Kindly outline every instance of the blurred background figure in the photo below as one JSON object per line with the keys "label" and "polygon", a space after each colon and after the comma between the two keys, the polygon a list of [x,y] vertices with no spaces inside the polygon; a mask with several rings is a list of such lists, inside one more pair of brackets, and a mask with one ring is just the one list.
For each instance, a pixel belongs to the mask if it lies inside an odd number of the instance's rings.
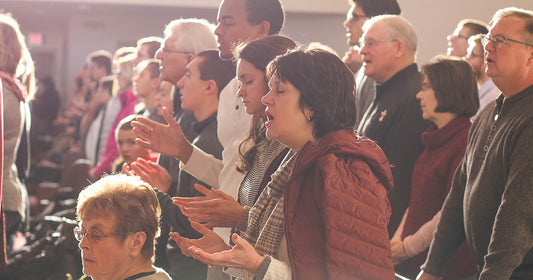
{"label": "blurred background figure", "polygon": [[3,160],[2,197],[2,213],[5,219],[5,226],[6,246],[8,255],[13,248],[14,237],[17,232],[26,232],[29,212],[28,201],[28,194],[24,181],[29,165],[29,137],[31,122],[29,103],[35,91],[35,79],[33,62],[18,24],[10,15],[0,13],[0,78],[2,82],[4,122],[3,140],[4,148]]}
{"label": "blurred background figure", "polygon": [[455,56],[462,57],[467,54],[468,44],[468,40],[472,35],[481,34],[487,34],[489,26],[485,23],[481,21],[472,19],[464,19],[459,22],[456,28],[453,33],[447,36],[448,45],[447,52],[447,56]]}
{"label": "blurred background figure", "polygon": [[162,41],[162,37],[150,36],[149,37],[145,37],[138,40],[136,46],[136,57],[134,62],[135,64],[136,65],[143,60],[156,58],[155,57],[155,55],[157,51],[160,47]]}
{"label": "blurred background figure", "polygon": [[501,93],[492,80],[485,72],[486,64],[484,56],[484,49],[482,43],[483,34],[472,35],[468,40],[468,44],[469,44],[466,55],[464,57],[465,60],[469,62],[473,69],[477,83],[479,94],[479,101],[480,105],[479,108],[478,113],[483,110],[486,106],[497,98]]}
{"label": "blurred background figure", "polygon": [[121,120],[115,130],[115,136],[119,153],[119,157],[114,161],[113,167],[114,173],[121,173],[123,165],[129,165],[133,162],[139,158],[147,160],[157,160],[157,153],[152,159],[151,151],[143,147],[135,142],[136,137],[132,129],[131,123],[136,117],[141,115],[133,114],[128,116]]}
{"label": "blurred background figure", "polygon": [[164,121],[163,117],[158,112],[159,103],[156,98],[161,81],[160,76],[160,61],[156,59],[147,59],[139,62],[135,68],[135,72],[132,80],[133,84],[133,91],[138,100],[138,102],[135,108],[135,113],[143,115],[151,119],[163,123]]}

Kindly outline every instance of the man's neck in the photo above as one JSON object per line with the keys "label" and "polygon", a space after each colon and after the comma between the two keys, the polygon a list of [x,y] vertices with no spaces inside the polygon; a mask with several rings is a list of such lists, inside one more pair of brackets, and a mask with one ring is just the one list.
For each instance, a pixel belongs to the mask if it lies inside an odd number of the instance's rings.
{"label": "man's neck", "polygon": [[500,84],[493,80],[496,86],[500,89],[505,98],[511,97],[521,92],[527,88],[533,85],[532,80],[533,82],[533,77],[527,81],[520,83],[510,83]]}
{"label": "man's neck", "polygon": [[486,74],[482,73],[484,74],[479,75],[476,80],[477,80],[477,82],[478,88],[482,88],[481,87],[489,78]]}
{"label": "man's neck", "polygon": [[404,60],[396,64],[391,67],[391,71],[385,76],[379,78],[379,82],[376,78],[375,81],[379,83],[384,83],[388,81],[393,77],[399,72],[416,62],[413,61],[415,60]]}
{"label": "man's neck", "polygon": [[197,109],[193,111],[193,113],[197,121],[200,122],[208,118],[216,112],[217,112],[218,106],[218,102],[214,104],[206,104],[202,105],[202,107]]}

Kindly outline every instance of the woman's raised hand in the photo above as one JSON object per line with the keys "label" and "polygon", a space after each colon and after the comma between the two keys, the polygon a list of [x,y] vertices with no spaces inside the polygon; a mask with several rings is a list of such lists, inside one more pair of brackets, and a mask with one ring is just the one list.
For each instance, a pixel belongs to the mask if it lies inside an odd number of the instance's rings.
{"label": "woman's raised hand", "polygon": [[212,253],[222,251],[232,248],[224,242],[217,234],[210,229],[200,224],[195,222],[191,222],[191,227],[203,235],[203,237],[199,239],[191,239],[182,237],[176,232],[172,232],[168,235],[177,243],[181,250],[183,254],[187,256],[191,256],[189,251],[189,247],[193,246],[196,248],[200,248],[206,252]]}
{"label": "woman's raised hand", "polygon": [[253,273],[256,273],[260,266],[264,258],[256,252],[254,248],[246,241],[236,234],[232,234],[232,240],[235,245],[230,250],[226,250],[214,253],[210,253],[194,245],[189,246],[188,251],[191,256],[207,264],[225,267],[235,267],[244,269]]}
{"label": "woman's raised hand", "polygon": [[206,196],[196,197],[173,197],[173,203],[180,207],[181,210],[184,215],[188,216],[191,221],[202,223],[208,228],[219,227],[236,227],[239,223],[245,209],[231,196],[219,190],[213,189],[208,189],[201,185],[195,183],[195,188]]}

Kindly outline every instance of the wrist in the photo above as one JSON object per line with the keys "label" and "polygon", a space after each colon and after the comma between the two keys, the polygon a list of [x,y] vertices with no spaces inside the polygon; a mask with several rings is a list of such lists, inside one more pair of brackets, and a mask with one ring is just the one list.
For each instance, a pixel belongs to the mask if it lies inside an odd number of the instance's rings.
{"label": "wrist", "polygon": [[245,269],[249,271],[255,275],[259,269],[261,265],[265,259],[263,256],[257,255],[257,256],[254,261],[252,265],[248,268]]}
{"label": "wrist", "polygon": [[179,153],[176,157],[184,164],[187,164],[193,152],[193,145],[190,143],[185,139],[184,140],[183,142],[180,146]]}

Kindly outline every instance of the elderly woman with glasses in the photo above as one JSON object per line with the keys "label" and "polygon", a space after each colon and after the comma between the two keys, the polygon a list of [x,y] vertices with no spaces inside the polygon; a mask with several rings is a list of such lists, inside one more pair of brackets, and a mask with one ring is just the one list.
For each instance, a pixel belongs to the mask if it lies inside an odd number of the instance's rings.
{"label": "elderly woman with glasses", "polygon": [[78,197],[77,213],[80,224],[74,231],[75,237],[80,241],[79,246],[81,250],[83,266],[83,272],[94,280],[131,280],[135,279],[150,280],[171,280],[167,273],[152,266],[155,239],[159,232],[160,207],[155,193],[151,186],[136,177],[119,174],[104,177],[83,190]]}

